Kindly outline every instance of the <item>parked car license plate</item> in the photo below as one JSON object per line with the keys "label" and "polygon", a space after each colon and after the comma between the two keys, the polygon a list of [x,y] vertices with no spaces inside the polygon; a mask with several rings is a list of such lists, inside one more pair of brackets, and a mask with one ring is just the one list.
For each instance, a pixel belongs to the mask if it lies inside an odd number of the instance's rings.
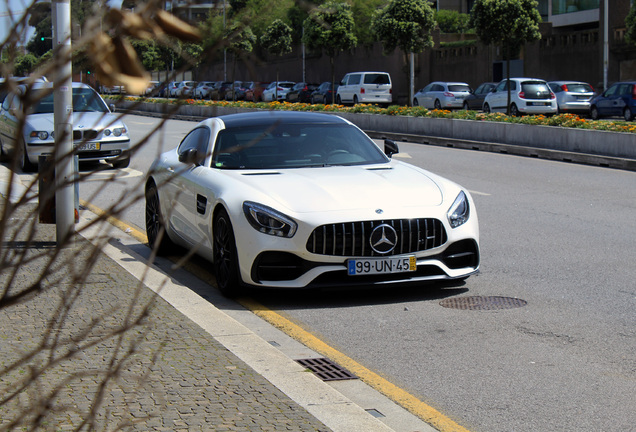
{"label": "parked car license plate", "polygon": [[528,102],[528,105],[531,106],[548,106],[551,104],[548,102]]}
{"label": "parked car license plate", "polygon": [[77,145],[77,150],[82,151],[91,151],[100,150],[100,143],[96,142],[98,143],[84,143],[78,146]]}
{"label": "parked car license plate", "polygon": [[408,272],[416,270],[416,256],[401,256],[399,257],[373,258],[367,259],[353,259],[347,260],[348,275],[352,276],[361,275],[386,274]]}

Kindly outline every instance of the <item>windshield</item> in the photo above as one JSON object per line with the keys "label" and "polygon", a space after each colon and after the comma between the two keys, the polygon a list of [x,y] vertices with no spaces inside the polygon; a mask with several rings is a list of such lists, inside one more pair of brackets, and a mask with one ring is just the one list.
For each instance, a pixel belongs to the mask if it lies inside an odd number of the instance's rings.
{"label": "windshield", "polygon": [[567,84],[567,91],[571,92],[580,93],[592,92],[594,91],[592,87],[588,84],[582,83],[569,83],[571,84]]}
{"label": "windshield", "polygon": [[366,74],[364,77],[364,83],[367,84],[390,84],[390,79],[388,74]]}
{"label": "windshield", "polygon": [[386,163],[388,159],[375,143],[362,132],[353,126],[341,124],[284,124],[256,126],[222,130],[217,137],[211,166],[222,169],[272,169],[318,167],[338,165],[357,165]]}
{"label": "windshield", "polygon": [[[108,113],[109,111],[105,104],[96,92],[88,88],[73,88],[73,112],[97,112]],[[47,94],[40,99],[37,104],[30,108],[28,114],[33,114],[54,113],[54,95],[47,90]],[[43,94],[44,94],[45,90],[37,90]]]}
{"label": "windshield", "polygon": [[448,87],[449,91],[454,92],[470,92],[471,90],[469,86],[465,85],[448,85]]}

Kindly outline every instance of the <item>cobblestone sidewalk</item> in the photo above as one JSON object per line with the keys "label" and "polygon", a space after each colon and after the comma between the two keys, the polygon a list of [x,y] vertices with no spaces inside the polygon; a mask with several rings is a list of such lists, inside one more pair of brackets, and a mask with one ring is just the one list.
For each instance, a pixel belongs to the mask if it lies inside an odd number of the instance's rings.
{"label": "cobblestone sidewalk", "polygon": [[[329,431],[327,427],[236,357],[212,337],[144,286],[135,278],[85,240],[78,238],[72,247],[61,249],[55,247],[55,226],[32,223],[37,210],[34,204],[22,207],[7,220],[0,252],[0,430],[32,430],[55,431],[78,430],[197,431]],[[10,234],[22,223],[17,235]]]}

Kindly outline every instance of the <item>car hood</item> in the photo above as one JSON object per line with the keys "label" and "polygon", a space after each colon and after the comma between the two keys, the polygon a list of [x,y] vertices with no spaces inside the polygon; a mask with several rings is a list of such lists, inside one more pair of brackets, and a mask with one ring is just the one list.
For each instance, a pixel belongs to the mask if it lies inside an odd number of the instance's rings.
{"label": "car hood", "polygon": [[428,173],[415,167],[397,162],[393,162],[389,164],[357,166],[345,166],[241,172],[232,172],[242,181],[291,211],[296,213],[341,211],[375,208],[392,209],[421,206],[438,206],[444,201],[440,187]]}
{"label": "car hood", "polygon": [[[124,126],[116,114],[99,112],[74,112],[72,121],[73,125],[73,129],[99,129],[107,127],[119,127]],[[37,130],[54,131],[54,114],[50,113],[44,114],[32,114],[27,117],[27,122],[33,129]]]}

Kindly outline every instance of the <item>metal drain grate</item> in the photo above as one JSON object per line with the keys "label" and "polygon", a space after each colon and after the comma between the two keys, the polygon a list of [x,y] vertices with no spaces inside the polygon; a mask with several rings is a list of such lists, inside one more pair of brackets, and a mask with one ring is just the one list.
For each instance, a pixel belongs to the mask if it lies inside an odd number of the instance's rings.
{"label": "metal drain grate", "polygon": [[311,371],[323,381],[329,381],[342,380],[357,379],[357,377],[350,372],[330,360],[326,358],[311,358],[296,360],[300,365],[307,368]]}
{"label": "metal drain grate", "polygon": [[440,305],[447,308],[466,310],[499,310],[516,308],[526,306],[527,302],[521,299],[507,297],[493,296],[467,296],[465,297],[449,298],[441,301]]}

